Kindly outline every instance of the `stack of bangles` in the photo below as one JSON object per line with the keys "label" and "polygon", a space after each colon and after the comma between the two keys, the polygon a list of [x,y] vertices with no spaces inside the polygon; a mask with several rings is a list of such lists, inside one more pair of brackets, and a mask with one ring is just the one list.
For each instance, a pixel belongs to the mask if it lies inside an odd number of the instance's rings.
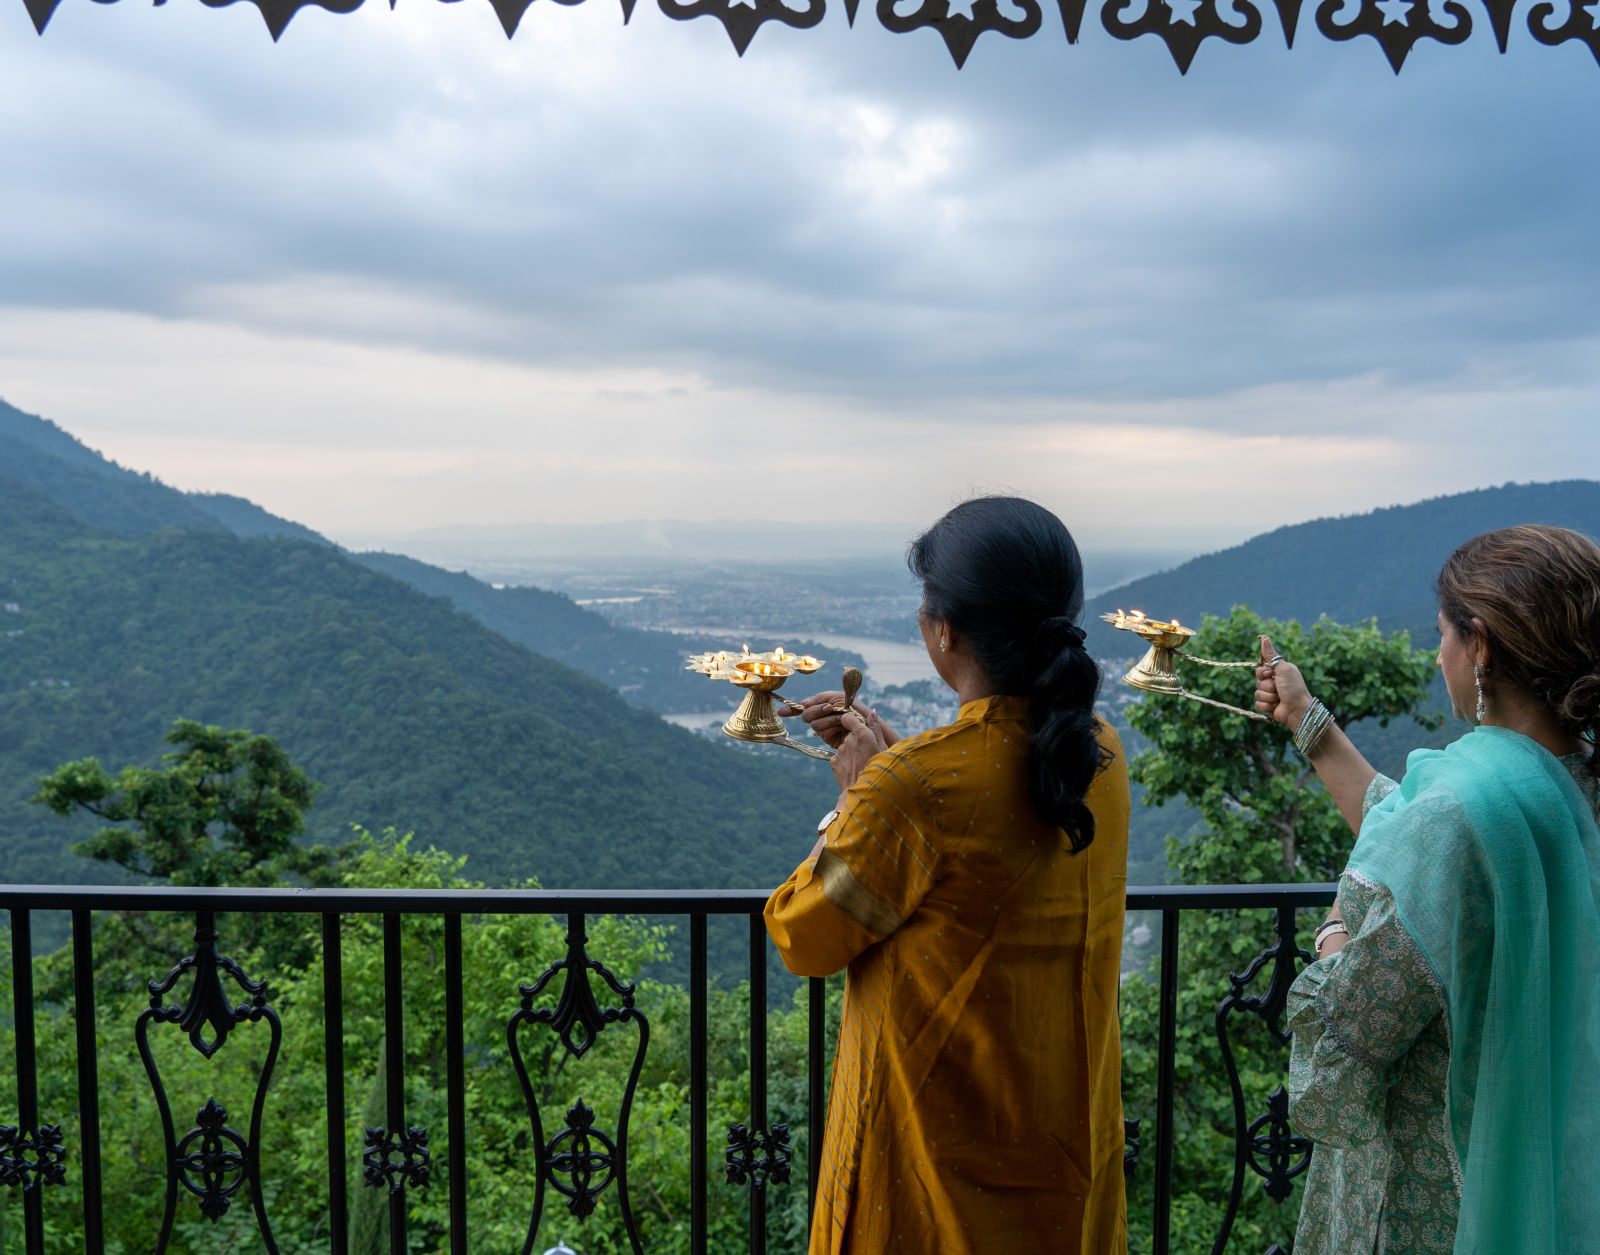
{"label": "stack of bangles", "polygon": [[1313,698],[1293,737],[1293,743],[1302,756],[1309,760],[1333,720],[1330,711],[1320,700]]}
{"label": "stack of bangles", "polygon": [[1315,935],[1314,950],[1317,960],[1323,958],[1322,947],[1328,937],[1339,934],[1349,935],[1348,929],[1342,920],[1338,918],[1333,918],[1324,922],[1318,929]]}

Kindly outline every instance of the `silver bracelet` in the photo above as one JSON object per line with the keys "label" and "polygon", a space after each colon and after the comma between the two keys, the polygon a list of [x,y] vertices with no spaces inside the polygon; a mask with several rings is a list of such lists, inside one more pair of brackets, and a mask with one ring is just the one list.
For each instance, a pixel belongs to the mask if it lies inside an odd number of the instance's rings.
{"label": "silver bracelet", "polygon": [[1293,743],[1302,756],[1309,760],[1333,719],[1330,711],[1320,700],[1313,698],[1293,738]]}

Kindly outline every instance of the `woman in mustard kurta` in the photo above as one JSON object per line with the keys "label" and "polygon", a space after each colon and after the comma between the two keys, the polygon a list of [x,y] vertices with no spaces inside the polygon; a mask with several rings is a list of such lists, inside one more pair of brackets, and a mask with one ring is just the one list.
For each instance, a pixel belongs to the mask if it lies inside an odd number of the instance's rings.
{"label": "woman in mustard kurta", "polygon": [[920,623],[934,665],[962,702],[955,723],[901,740],[875,716],[832,715],[835,693],[807,699],[803,716],[838,752],[833,765],[844,793],[820,826],[817,847],[766,905],[767,927],[791,972],[812,977],[849,969],[809,1246],[810,1255],[912,1252],[1118,1255],[1126,1249],[1117,997],[1125,897],[1128,809],[1127,773],[1116,734],[1092,712],[1100,675],[1074,622],[1083,605],[1081,562],[1067,529],[1047,510],[1018,498],[979,498],[955,508],[912,545],[910,565],[925,587]]}

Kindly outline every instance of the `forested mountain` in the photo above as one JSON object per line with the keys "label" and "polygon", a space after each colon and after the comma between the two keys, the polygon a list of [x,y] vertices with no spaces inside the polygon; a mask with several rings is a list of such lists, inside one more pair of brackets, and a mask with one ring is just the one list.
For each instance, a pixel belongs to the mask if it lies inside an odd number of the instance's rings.
{"label": "forested mountain", "polygon": [[1133,581],[1091,600],[1088,609],[1089,644],[1098,657],[1121,657],[1133,651],[1132,637],[1098,621],[1098,615],[1121,606],[1197,625],[1202,613],[1226,614],[1234,604],[1246,604],[1263,615],[1311,622],[1324,613],[1338,622],[1356,622],[1376,616],[1384,629],[1407,628],[1421,645],[1435,618],[1432,582],[1445,559],[1459,545],[1478,533],[1519,523],[1552,523],[1600,536],[1600,481],[1575,480],[1540,484],[1508,484],[1345,517],[1320,519],[1271,531],[1232,548],[1192,559],[1176,568]]}
{"label": "forested mountain", "polygon": [[[523,587],[496,588],[463,572],[452,572],[394,553],[346,553],[351,559],[401,580],[426,593],[443,597],[510,639],[566,663],[618,690],[629,704],[662,712],[723,709],[729,696],[681,667],[686,651],[709,646],[666,633],[617,626],[558,593]],[[129,537],[165,528],[224,529],[242,537],[280,537],[332,544],[314,530],[274,514],[243,498],[219,493],[185,493],[105,459],[48,420],[27,414],[0,400],[0,475],[27,483],[84,521]],[[859,657],[790,638],[786,646],[828,657],[829,667],[817,677],[819,685],[835,685],[842,666],[862,664]]]}
{"label": "forested mountain", "polygon": [[[1111,668],[1106,693],[1126,695],[1118,680],[1130,656],[1144,652],[1138,639],[1099,621],[1100,614],[1121,607],[1198,626],[1204,613],[1224,615],[1241,603],[1267,617],[1311,623],[1324,613],[1337,622],[1354,623],[1376,618],[1384,631],[1407,630],[1417,648],[1432,648],[1437,641],[1432,583],[1445,558],[1462,542],[1483,531],[1524,522],[1556,523],[1600,537],[1600,482],[1578,480],[1544,484],[1506,485],[1348,516],[1283,527],[1226,550],[1195,558],[1171,570],[1138,579],[1090,600],[1086,614],[1089,648]],[[1349,729],[1352,737],[1380,770],[1398,776],[1411,749],[1442,746],[1462,734],[1462,724],[1448,718],[1440,729],[1425,729],[1407,718],[1382,728],[1368,722]],[[1165,874],[1161,838],[1188,831],[1198,817],[1184,807],[1147,811],[1134,807],[1130,876],[1154,880]],[[1441,680],[1435,680],[1424,711],[1448,714],[1450,705]],[[1240,671],[1235,703],[1249,706],[1253,687],[1247,672]]]}
{"label": "forested mountain", "polygon": [[[809,760],[706,742],[625,704],[613,687],[658,676],[658,692],[700,701],[713,686],[680,672],[682,643],[668,634],[618,629],[561,596],[530,589],[499,589],[393,555],[348,555],[315,533],[239,498],[179,491],[105,460],[53,425],[0,403],[0,880],[77,880],[96,876],[65,847],[93,829],[92,821],[69,824],[25,803],[39,776],[66,760],[93,755],[112,768],[159,758],[162,735],[179,716],[271,733],[326,788],[310,815],[312,839],[338,844],[353,824],[407,828],[471,858],[476,874],[491,879],[537,875],[550,885],[650,886],[761,885],[782,877],[797,855],[781,832],[825,809],[833,789],[826,769]],[[523,646],[531,640],[605,675],[602,684]],[[499,631],[453,608],[451,601],[477,612]]]}
{"label": "forested mountain", "polygon": [[26,484],[0,479],[0,873],[3,880],[77,879],[83,871],[63,848],[93,824],[70,825],[25,803],[37,777],[67,759],[95,755],[109,766],[156,760],[162,734],[177,717],[271,732],[325,789],[310,815],[313,838],[336,844],[353,824],[406,827],[463,855],[488,879],[536,874],[552,886],[767,885],[793,866],[808,819],[826,808],[832,779],[819,763],[705,741],[628,706],[609,688],[504,638],[438,599],[363,567],[329,546],[305,541],[239,538],[227,532],[166,530],[125,538],[89,525]]}

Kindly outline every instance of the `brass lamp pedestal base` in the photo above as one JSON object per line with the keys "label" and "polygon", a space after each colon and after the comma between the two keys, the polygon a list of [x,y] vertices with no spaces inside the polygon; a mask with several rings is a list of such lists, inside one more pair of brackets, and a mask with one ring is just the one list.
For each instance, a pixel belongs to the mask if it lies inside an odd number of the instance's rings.
{"label": "brass lamp pedestal base", "polygon": [[[821,659],[790,654],[780,646],[769,653],[751,655],[747,644],[742,654],[735,655],[727,651],[690,656],[686,668],[718,680],[727,680],[746,693],[737,710],[724,723],[722,732],[729,737],[750,743],[783,745],[815,759],[830,760],[836,755],[831,747],[808,745],[793,738],[776,712],[773,695],[794,673],[811,674],[823,667]],[[845,701],[833,707],[834,713],[851,713],[853,699],[863,680],[862,671],[849,666],[841,672]]]}
{"label": "brass lamp pedestal base", "polygon": [[1176,620],[1164,621],[1147,618],[1139,610],[1125,616],[1121,610],[1101,617],[1116,627],[1132,631],[1149,644],[1146,653],[1123,678],[1127,684],[1140,690],[1183,697],[1258,721],[1268,721],[1266,715],[1188,692],[1177,675],[1176,661],[1181,657],[1185,662],[1221,668],[1255,668],[1253,662],[1219,662],[1178,653],[1195,634],[1194,630],[1180,625]]}
{"label": "brass lamp pedestal base", "polygon": [[726,721],[722,730],[726,735],[742,741],[761,743],[781,743],[789,739],[787,731],[776,714],[771,691],[756,688],[747,692],[738,708]]}

